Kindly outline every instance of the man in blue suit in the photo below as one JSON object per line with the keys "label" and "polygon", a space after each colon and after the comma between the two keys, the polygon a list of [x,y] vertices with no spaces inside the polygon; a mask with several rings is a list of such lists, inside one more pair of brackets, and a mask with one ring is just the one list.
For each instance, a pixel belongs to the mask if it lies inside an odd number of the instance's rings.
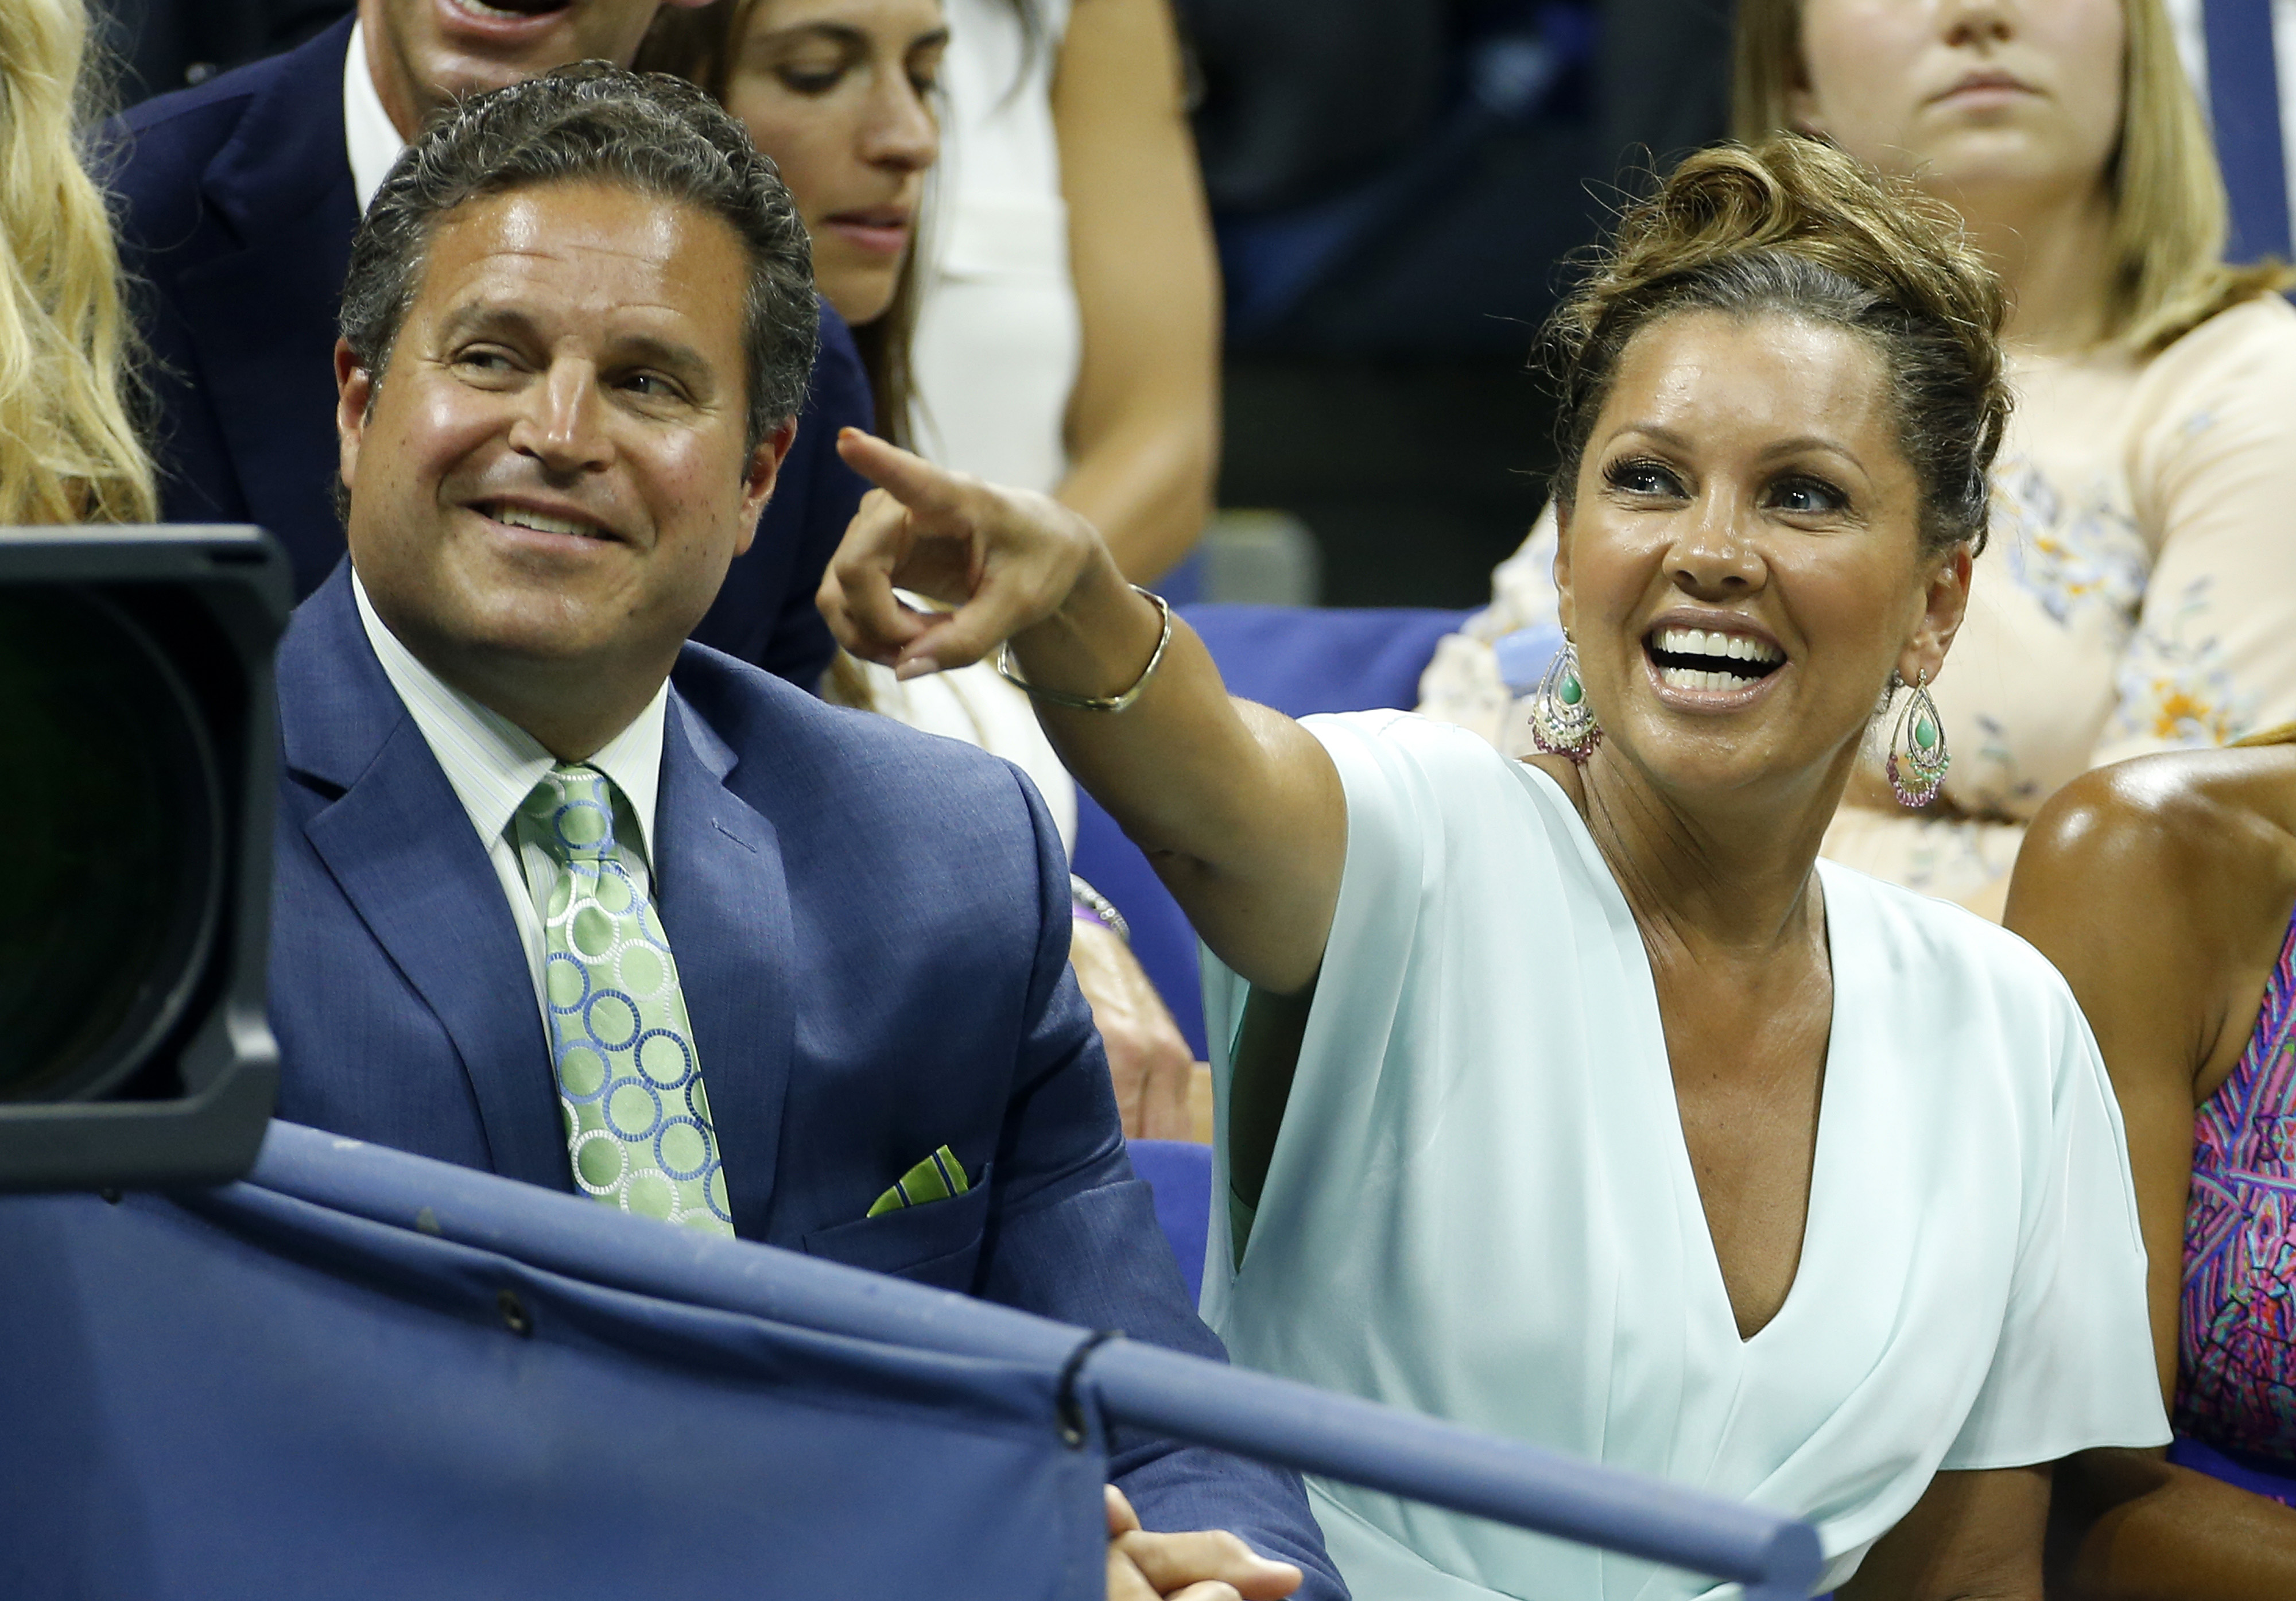
{"label": "man in blue suit", "polygon": [[[455,0],[362,0],[357,13],[299,48],[136,107],[122,118],[111,184],[119,197],[122,250],[141,288],[138,319],[150,347],[163,517],[171,521],[258,522],[286,545],[300,595],[312,591],[340,559],[344,538],[331,502],[335,472],[332,363],[337,307],[356,224],[408,135],[449,99],[517,81],[574,60],[631,60],[659,0],[531,0],[480,8]],[[834,650],[811,600],[823,570],[865,488],[834,456],[836,429],[872,422],[868,384],[844,324],[824,307],[820,356],[794,446],[756,540],[734,566],[695,637],[811,688]]]}
{"label": "man in blue suit", "polygon": [[[783,471],[814,341],[808,248],[788,195],[731,119],[697,92],[588,63],[485,95],[431,128],[385,185],[355,241],[335,365],[349,558],[297,612],[277,658],[283,749],[270,990],[285,1118],[595,1198],[674,1226],[770,1243],[1210,1356],[1220,1348],[1193,1314],[1127,1156],[1102,1051],[1067,964],[1066,867],[1046,811],[1014,768],[971,748],[830,706],[687,638]],[[1138,1600],[1210,1580],[1244,1597],[1341,1593],[1294,1478],[1172,1441],[1119,1438],[1115,1477],[1150,1528],[1112,1500],[1109,1594]]]}

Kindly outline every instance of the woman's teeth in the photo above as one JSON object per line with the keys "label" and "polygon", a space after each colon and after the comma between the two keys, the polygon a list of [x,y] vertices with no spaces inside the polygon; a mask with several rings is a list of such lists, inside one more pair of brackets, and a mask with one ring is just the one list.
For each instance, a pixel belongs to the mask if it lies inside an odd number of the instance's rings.
{"label": "woman's teeth", "polygon": [[1717,691],[1736,689],[1751,681],[1726,671],[1707,671],[1662,666],[1660,672],[1662,682],[1671,688],[1697,691]]}
{"label": "woman's teeth", "polygon": [[1782,652],[1764,642],[1744,636],[1716,631],[1668,628],[1657,631],[1653,649],[1665,654],[1711,656],[1774,665],[1784,659]]}
{"label": "woman's teeth", "polygon": [[1751,636],[1716,630],[1665,628],[1654,631],[1649,641],[1649,649],[1663,683],[1669,687],[1692,691],[1725,691],[1737,689],[1768,674],[1785,659],[1778,648]]}

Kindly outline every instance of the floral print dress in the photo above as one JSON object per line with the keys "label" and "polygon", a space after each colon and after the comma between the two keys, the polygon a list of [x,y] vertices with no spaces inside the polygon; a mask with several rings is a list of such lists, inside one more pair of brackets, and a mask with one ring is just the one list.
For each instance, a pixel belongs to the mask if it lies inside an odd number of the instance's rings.
{"label": "floral print dress", "polygon": [[[1933,688],[1954,754],[1944,792],[1952,820],[1847,804],[1827,833],[1825,854],[1892,882],[1951,899],[1978,899],[2008,874],[2028,821],[2054,791],[2086,768],[2152,751],[2216,745],[2296,718],[2296,308],[2275,295],[2228,308],[2154,356],[2011,357],[2018,406],[1994,473],[1995,513],[1989,546],[1978,560],[1968,618]],[[1440,646],[1422,683],[1423,712],[1474,728],[1510,751],[1523,747],[1525,674],[1501,670],[1519,641],[1544,642],[1554,626],[1552,512],[1496,574],[1494,603]]]}

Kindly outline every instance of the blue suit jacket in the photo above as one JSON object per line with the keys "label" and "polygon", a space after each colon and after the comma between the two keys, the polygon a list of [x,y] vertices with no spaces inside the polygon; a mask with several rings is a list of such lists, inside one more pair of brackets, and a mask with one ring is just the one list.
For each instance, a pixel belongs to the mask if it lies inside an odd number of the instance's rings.
{"label": "blue suit jacket", "polygon": [[[358,215],[344,132],[341,81],[349,19],[296,49],[136,106],[112,127],[109,160],[124,258],[138,285],[137,318],[154,355],[153,395],[163,516],[169,521],[260,523],[287,546],[300,595],[313,591],[342,556],[344,538],[332,503],[338,463],[332,361],[339,302]],[[799,432],[750,550],[737,560],[695,637],[811,688],[833,651],[813,601],[824,569],[867,486],[834,455],[837,428],[873,425],[869,388],[848,330],[832,308],[822,307],[822,347]]]}
{"label": "blue suit jacket", "polygon": [[[1014,768],[970,747],[824,703],[722,654],[689,644],[672,677],[652,866],[719,1139],[737,1234],[1210,1357],[1225,1353],[1192,1310],[1144,1186],[1132,1176],[1100,1040],[1066,964],[1070,914],[1065,858],[1042,803]],[[283,1055],[281,1117],[565,1191],[573,1187],[544,1030],[526,959],[497,876],[454,790],[380,667],[357,614],[345,564],[295,615],[277,655],[283,765],[276,840],[269,1014]],[[1310,1572],[1309,1596],[1341,1595],[1296,1478],[1217,1453],[1119,1436],[1116,1472],[1150,1528],[1226,1527]],[[977,1181],[965,1195],[867,1219],[866,1209],[898,1176],[945,1143]]]}

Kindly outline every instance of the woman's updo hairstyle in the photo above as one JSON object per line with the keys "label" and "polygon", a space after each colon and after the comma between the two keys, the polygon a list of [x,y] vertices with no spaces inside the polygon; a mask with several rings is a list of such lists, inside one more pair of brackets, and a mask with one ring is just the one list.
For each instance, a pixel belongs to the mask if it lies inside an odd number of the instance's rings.
{"label": "woman's updo hairstyle", "polygon": [[2010,406],[1998,341],[2005,310],[2002,288],[1948,211],[1906,184],[1875,177],[1831,144],[1786,135],[1755,146],[1721,145],[1693,154],[1652,194],[1624,209],[1610,247],[1594,256],[1591,272],[1549,321],[1543,338],[1545,365],[1559,389],[1557,498],[1567,503],[1621,355],[1634,336],[1663,316],[1707,310],[1738,317],[1777,314],[1851,331],[1873,341],[1889,382],[1902,447],[1921,488],[1923,550],[1935,555],[1962,542],[1981,550],[1988,526],[1988,472],[2002,440]]}

